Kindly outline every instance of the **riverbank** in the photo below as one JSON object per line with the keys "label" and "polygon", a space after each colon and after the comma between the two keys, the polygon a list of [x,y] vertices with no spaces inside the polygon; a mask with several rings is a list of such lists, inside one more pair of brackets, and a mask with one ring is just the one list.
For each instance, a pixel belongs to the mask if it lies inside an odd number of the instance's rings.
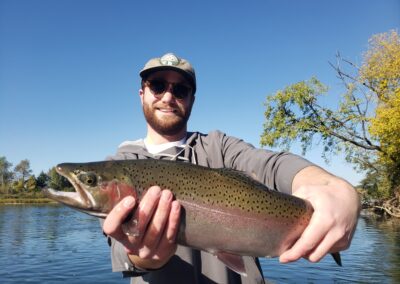
{"label": "riverbank", "polygon": [[40,204],[55,203],[54,201],[50,199],[45,197],[42,192],[28,192],[30,193],[10,194],[0,194],[0,204]]}
{"label": "riverbank", "polygon": [[369,210],[378,215],[384,216],[387,215],[395,218],[400,219],[400,189],[397,189],[393,197],[389,199],[369,199],[365,198],[362,202],[362,209]]}
{"label": "riverbank", "polygon": [[55,202],[51,200],[46,198],[41,198],[43,199],[0,199],[0,205],[20,204],[42,204],[55,203]]}

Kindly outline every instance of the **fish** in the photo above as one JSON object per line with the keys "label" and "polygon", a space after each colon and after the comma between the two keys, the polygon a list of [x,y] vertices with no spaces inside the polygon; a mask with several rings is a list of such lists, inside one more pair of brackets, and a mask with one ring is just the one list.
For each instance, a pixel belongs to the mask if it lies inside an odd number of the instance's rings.
{"label": "fish", "polygon": [[[125,197],[131,195],[139,201],[148,188],[155,185],[171,190],[175,199],[179,201],[182,209],[179,228],[176,239],[177,244],[212,253],[228,267],[241,275],[246,275],[242,256],[265,257],[277,257],[290,248],[301,235],[311,219],[313,208],[309,201],[271,189],[246,173],[228,168],[211,168],[178,161],[147,159],[137,160],[116,160],[81,163],[63,163],[56,166],[56,171],[70,181],[76,191],[72,192],[57,191],[46,187],[44,192],[49,198],[93,216],[104,218]],[[338,265],[342,265],[339,253],[333,253],[333,258]]]}

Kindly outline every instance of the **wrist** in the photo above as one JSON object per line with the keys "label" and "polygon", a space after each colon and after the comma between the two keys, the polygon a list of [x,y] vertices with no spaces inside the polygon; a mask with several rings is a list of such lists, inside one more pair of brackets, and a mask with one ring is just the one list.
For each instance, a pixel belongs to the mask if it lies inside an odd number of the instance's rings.
{"label": "wrist", "polygon": [[293,180],[292,185],[292,194],[298,190],[307,186],[328,186],[334,184],[338,185],[339,184],[346,184],[346,187],[349,186],[351,187],[346,181],[329,173],[323,169],[319,167],[315,166],[310,166],[303,169],[296,174]]}

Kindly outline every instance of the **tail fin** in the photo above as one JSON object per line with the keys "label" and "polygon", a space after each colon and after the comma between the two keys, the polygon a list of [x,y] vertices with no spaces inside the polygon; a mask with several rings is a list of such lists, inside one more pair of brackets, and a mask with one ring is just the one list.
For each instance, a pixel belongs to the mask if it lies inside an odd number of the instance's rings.
{"label": "tail fin", "polygon": [[333,258],[337,264],[337,265],[342,266],[341,256],[339,252],[335,252],[337,253],[333,253],[331,254]]}

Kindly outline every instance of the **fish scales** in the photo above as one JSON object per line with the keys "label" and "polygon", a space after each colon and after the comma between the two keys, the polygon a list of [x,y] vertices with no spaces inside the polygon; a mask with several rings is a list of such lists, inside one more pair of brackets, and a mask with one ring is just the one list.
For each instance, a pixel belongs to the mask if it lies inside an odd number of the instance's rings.
{"label": "fish scales", "polygon": [[50,189],[46,191],[50,197],[63,203],[92,215],[104,218],[113,207],[127,195],[132,195],[139,199],[146,189],[154,185],[171,190],[174,196],[182,205],[181,223],[177,238],[177,243],[219,255],[223,253],[238,255],[275,257],[279,255],[290,247],[299,237],[307,225],[313,212],[312,206],[306,201],[299,198],[272,190],[244,173],[229,169],[213,169],[182,162],[147,159],[140,160],[103,161],[80,164],[62,164],[56,167],[58,172],[69,179],[76,189],[77,193],[65,194]]}
{"label": "fish scales", "polygon": [[[147,188],[153,185],[158,185],[164,188],[170,189],[178,200],[193,201],[230,208],[236,208],[253,213],[267,214],[283,218],[299,217],[303,214],[307,207],[303,201],[294,199],[290,196],[268,189],[262,184],[254,180],[242,173],[231,170],[223,169],[212,169],[184,163],[170,163],[169,161],[143,160],[135,163],[140,169],[134,168],[130,168],[131,161],[125,161],[128,165],[124,167],[125,175],[129,177],[132,184],[138,188]],[[267,195],[265,190],[269,190]]]}

